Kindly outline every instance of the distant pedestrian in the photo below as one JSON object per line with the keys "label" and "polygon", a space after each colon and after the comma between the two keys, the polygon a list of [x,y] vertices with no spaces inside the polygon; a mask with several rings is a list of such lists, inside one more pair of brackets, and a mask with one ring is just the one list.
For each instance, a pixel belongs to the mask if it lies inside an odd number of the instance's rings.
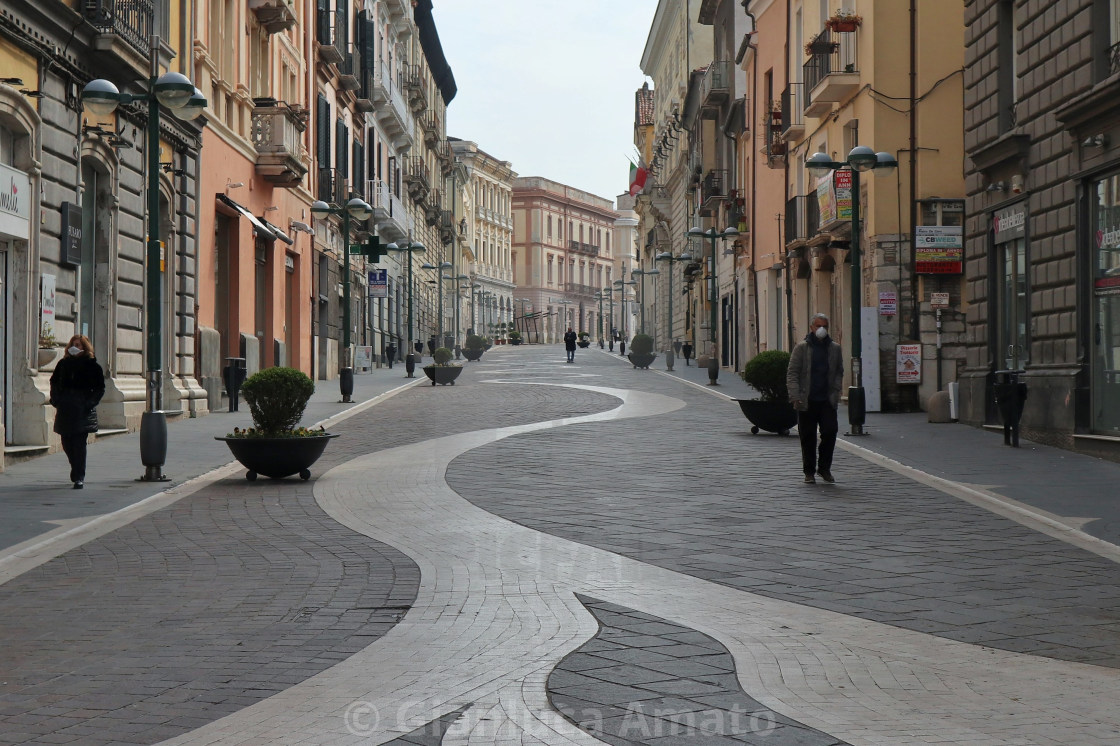
{"label": "distant pedestrian", "polygon": [[386,348],[386,355],[389,369],[392,369],[396,354],[397,350],[394,344],[391,341]]}
{"label": "distant pedestrian", "polygon": [[577,339],[577,335],[570,326],[564,336],[565,347],[567,355],[566,363],[573,363]]}
{"label": "distant pedestrian", "polygon": [[692,356],[693,348],[692,344],[688,342],[684,342],[681,347],[686,366],[690,365],[689,361]]}
{"label": "distant pedestrian", "polygon": [[[790,357],[787,373],[787,387],[790,401],[798,412],[798,427],[802,453],[804,479],[805,483],[815,483],[815,474],[819,474],[825,482],[834,483],[831,467],[838,430],[837,410],[842,387],[843,371],[841,347],[828,334],[829,318],[824,314],[817,313],[811,320],[810,333],[796,345]],[[817,440],[818,427],[820,432],[819,452]]]}
{"label": "distant pedestrian", "polygon": [[417,340],[414,344],[414,348],[417,355],[422,357],[423,343]]}
{"label": "distant pedestrian", "polygon": [[75,335],[70,339],[65,355],[58,363],[50,378],[50,403],[56,410],[53,430],[61,436],[62,447],[68,458],[70,466],[70,479],[74,489],[83,489],[86,469],[88,434],[98,431],[96,407],[106,390],[103,372],[94,355],[94,349],[89,339],[82,335]]}

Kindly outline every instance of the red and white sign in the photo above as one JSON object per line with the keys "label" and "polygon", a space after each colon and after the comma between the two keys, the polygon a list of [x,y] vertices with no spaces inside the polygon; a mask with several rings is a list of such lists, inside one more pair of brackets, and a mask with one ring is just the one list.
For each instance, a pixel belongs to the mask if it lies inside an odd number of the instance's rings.
{"label": "red and white sign", "polygon": [[879,314],[883,316],[892,316],[896,315],[898,310],[897,295],[895,291],[881,291],[879,294]]}
{"label": "red and white sign", "polygon": [[896,383],[921,383],[921,344],[898,344],[896,348]]}

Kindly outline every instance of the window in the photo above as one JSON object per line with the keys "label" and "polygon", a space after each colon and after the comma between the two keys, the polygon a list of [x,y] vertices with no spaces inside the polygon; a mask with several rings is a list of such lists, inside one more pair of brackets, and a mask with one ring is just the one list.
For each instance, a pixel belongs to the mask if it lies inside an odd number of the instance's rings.
{"label": "window", "polygon": [[553,282],[553,268],[554,264],[553,257],[549,256],[547,262],[547,282],[550,286]]}
{"label": "window", "polygon": [[1017,65],[1019,37],[1017,26],[1019,20],[1015,0],[1000,0],[997,19],[997,70],[998,90],[997,94],[999,131],[1006,132],[1016,125],[1016,106],[1019,94],[1019,86]]}
{"label": "window", "polygon": [[1091,399],[1091,427],[1094,431],[1105,432],[1114,435],[1120,433],[1120,291],[1120,186],[1120,174],[1114,174],[1093,185],[1095,194],[1090,194],[1091,208],[1091,224],[1095,238],[1090,245],[1091,289],[1090,315],[1092,348]]}
{"label": "window", "polygon": [[1004,369],[1017,370],[1025,368],[1029,360],[1029,344],[1028,331],[1030,322],[1029,265],[1025,227],[1027,223],[1026,203],[1020,202],[997,211],[993,216],[994,248],[993,284],[994,316],[992,323],[996,343],[995,358]]}
{"label": "window", "polygon": [[550,242],[552,239],[552,217],[548,215],[547,222],[547,238]]}

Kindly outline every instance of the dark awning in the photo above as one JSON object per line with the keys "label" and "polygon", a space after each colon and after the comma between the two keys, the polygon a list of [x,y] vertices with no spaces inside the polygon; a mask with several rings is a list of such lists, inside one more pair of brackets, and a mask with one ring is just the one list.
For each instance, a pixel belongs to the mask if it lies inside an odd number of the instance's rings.
{"label": "dark awning", "polygon": [[445,105],[450,103],[457,93],[457,87],[450,67],[445,58],[432,14],[432,0],[418,0],[414,6],[414,19],[418,29],[420,41],[432,75],[443,96]]}
{"label": "dark awning", "polygon": [[254,228],[254,232],[260,235],[267,240],[276,240],[277,235],[249,210],[222,193],[215,195],[219,201],[245,217],[250,221]]}
{"label": "dark awning", "polygon": [[289,245],[293,245],[295,241],[290,237],[279,227],[263,218],[258,219],[273,233],[276,238]]}

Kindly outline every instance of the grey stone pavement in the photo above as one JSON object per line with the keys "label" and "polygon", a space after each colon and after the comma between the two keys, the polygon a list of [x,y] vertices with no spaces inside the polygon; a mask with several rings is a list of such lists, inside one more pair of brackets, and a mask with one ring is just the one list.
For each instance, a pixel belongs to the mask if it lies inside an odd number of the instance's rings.
{"label": "grey stone pavement", "polygon": [[91,445],[87,489],[69,490],[65,457],[59,453],[13,465],[0,479],[0,743],[604,743],[1116,743],[1119,724],[1093,708],[1120,693],[1120,508],[1116,506],[1118,465],[1030,443],[1006,448],[999,433],[925,421],[925,415],[868,415],[867,438],[840,438],[833,485],[801,483],[796,436],[752,435],[733,398],[750,396],[749,387],[727,370],[714,388],[696,366],[635,370],[615,353],[588,348],[566,367],[561,347],[494,348],[449,388],[407,379],[401,366],[356,377],[355,404],[340,404],[336,382],[320,382],[304,419],[340,433],[305,483],[297,479],[247,481],[215,436],[249,423],[248,409],[169,423],[168,484],[143,483],[136,434],[107,437]]}

